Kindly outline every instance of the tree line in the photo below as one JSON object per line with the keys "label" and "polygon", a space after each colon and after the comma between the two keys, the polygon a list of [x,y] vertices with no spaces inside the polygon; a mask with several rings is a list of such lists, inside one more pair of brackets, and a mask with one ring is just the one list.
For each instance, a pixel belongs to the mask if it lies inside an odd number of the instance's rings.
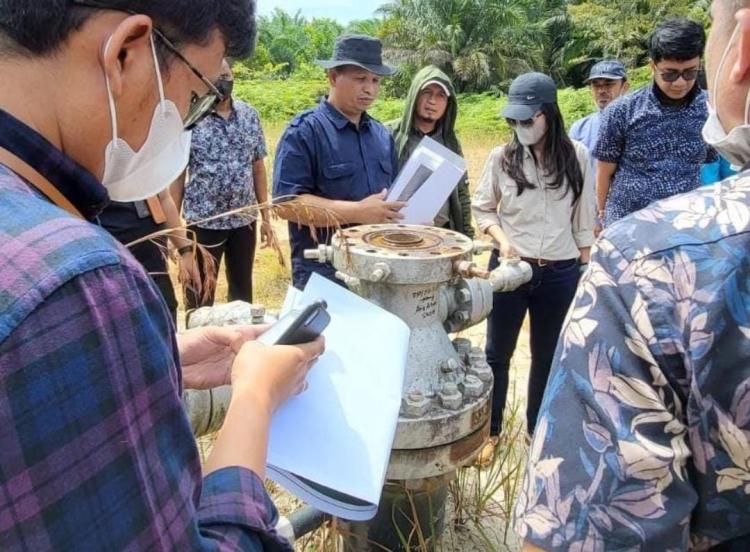
{"label": "tree line", "polygon": [[386,92],[393,96],[403,96],[415,71],[429,62],[437,65],[451,76],[460,92],[504,91],[512,78],[523,72],[535,70],[549,74],[562,86],[580,86],[592,64],[605,57],[619,58],[631,67],[639,67],[646,62],[645,39],[658,22],[668,16],[684,16],[707,24],[710,0],[394,0],[380,6],[372,19],[357,21],[345,26],[331,19],[302,17],[300,13],[290,14],[278,8],[269,16],[259,17],[257,52],[246,68],[257,77],[282,78],[320,74],[314,60],[330,57],[336,37],[345,32],[357,32],[379,37],[383,40],[387,59],[400,68],[399,75],[386,81]]}

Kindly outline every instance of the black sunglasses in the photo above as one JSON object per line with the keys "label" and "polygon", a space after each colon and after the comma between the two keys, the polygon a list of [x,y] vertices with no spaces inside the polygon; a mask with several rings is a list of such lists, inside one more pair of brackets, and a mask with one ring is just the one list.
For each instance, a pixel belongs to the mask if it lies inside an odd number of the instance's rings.
{"label": "black sunglasses", "polygon": [[700,69],[688,69],[681,71],[673,69],[667,69],[669,70],[659,71],[661,77],[665,82],[672,83],[677,81],[681,77],[687,82],[695,81],[698,76]]}
{"label": "black sunglasses", "polygon": [[533,126],[535,120],[543,114],[539,112],[529,119],[521,120],[506,118],[508,125],[512,127],[519,126],[526,128]]}
{"label": "black sunglasses", "polygon": [[[187,114],[183,120],[185,130],[191,130],[202,120],[209,115],[216,105],[226,98],[210,80],[205,77],[177,48],[163,33],[154,26],[151,31],[163,44],[166,48],[190,69],[192,73],[204,83],[209,90],[205,95],[199,95],[193,91],[191,98],[191,103]],[[70,0],[72,4],[83,7],[124,12],[133,15],[137,14],[133,11],[121,8],[112,7],[94,0]]]}

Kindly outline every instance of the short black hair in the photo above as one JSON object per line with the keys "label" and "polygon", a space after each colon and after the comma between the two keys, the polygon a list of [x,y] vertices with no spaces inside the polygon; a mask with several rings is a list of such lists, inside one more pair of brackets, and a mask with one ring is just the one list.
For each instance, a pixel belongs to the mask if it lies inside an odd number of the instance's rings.
{"label": "short black hair", "polygon": [[670,18],[659,24],[648,39],[648,52],[651,59],[656,63],[665,59],[681,61],[685,61],[702,56],[706,42],[705,30],[701,24],[684,18]]}
{"label": "short black hair", "polygon": [[[234,58],[248,57],[252,52],[256,34],[255,11],[255,0],[97,0],[101,7],[143,14],[151,17],[156,27],[178,46],[188,44],[203,44],[210,40],[212,33],[217,30],[221,33],[226,43],[226,56]],[[0,55],[10,53],[31,56],[43,56],[52,54],[62,46],[72,33],[78,29],[99,10],[75,5],[71,0],[0,0]]]}

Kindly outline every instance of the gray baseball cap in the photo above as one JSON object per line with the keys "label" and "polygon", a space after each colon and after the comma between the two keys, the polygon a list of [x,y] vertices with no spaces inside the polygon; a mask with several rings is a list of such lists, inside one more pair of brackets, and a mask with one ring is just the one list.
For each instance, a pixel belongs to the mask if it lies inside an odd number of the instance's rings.
{"label": "gray baseball cap", "polygon": [[534,72],[523,74],[512,81],[508,94],[508,102],[501,112],[502,117],[518,120],[527,120],[532,118],[541,108],[545,104],[552,104],[557,102],[557,87],[553,79],[545,74]]}
{"label": "gray baseball cap", "polygon": [[348,65],[357,66],[380,76],[389,76],[394,74],[396,70],[382,62],[382,44],[380,40],[366,35],[343,35],[336,40],[332,60],[318,60],[317,63],[324,68],[330,69]]}
{"label": "gray baseball cap", "polygon": [[617,60],[604,60],[597,63],[591,68],[589,76],[584,82],[587,83],[595,79],[623,80],[627,79],[627,71],[625,65],[621,62]]}

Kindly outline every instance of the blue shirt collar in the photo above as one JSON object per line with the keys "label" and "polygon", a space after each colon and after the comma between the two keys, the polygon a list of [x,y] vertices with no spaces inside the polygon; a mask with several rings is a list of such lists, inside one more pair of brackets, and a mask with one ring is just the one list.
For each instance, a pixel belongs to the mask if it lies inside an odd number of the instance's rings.
{"label": "blue shirt collar", "polygon": [[43,176],[78,209],[81,214],[89,220],[93,220],[110,201],[106,190],[96,177],[65,154],[34,130],[5,111],[0,108],[0,146],[12,153],[32,167]]}
{"label": "blue shirt collar", "polygon": [[[347,125],[351,125],[354,128],[356,128],[354,124],[344,115],[333,106],[327,99],[322,99],[320,106],[321,110],[335,126],[339,130],[343,130]],[[359,127],[360,129],[368,127],[371,119],[369,115],[366,112],[362,114]]]}

